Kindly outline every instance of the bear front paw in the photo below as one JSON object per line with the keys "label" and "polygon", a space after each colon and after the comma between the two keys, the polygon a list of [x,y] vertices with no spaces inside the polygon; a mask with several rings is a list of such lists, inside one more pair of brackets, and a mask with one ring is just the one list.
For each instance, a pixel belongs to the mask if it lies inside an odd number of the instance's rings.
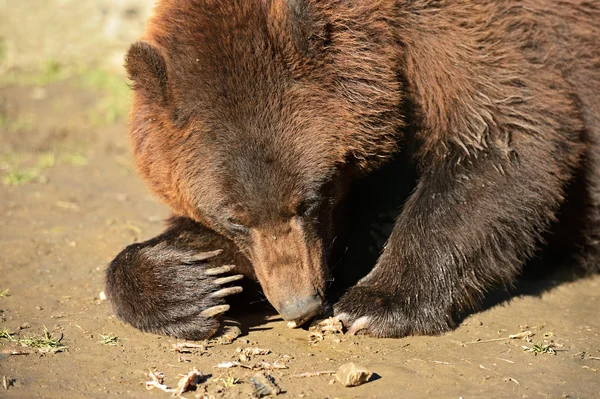
{"label": "bear front paw", "polygon": [[351,288],[334,306],[334,314],[344,325],[347,329],[347,333],[353,335],[357,334],[377,337],[398,338],[415,334],[423,334],[432,335],[439,334],[450,329],[453,324],[451,314],[440,314],[440,308],[435,309],[435,305],[411,304],[410,297],[399,293],[389,293],[372,286],[362,285]]}
{"label": "bear front paw", "polygon": [[187,339],[206,339],[213,335],[220,327],[219,316],[230,309],[224,298],[242,292],[242,287],[230,284],[237,282],[244,277],[240,274],[231,274],[236,270],[234,265],[224,264],[220,250],[195,253],[191,250],[169,247],[162,244],[147,246],[136,244],[127,247],[111,264],[107,272],[107,293],[118,317],[140,330]]}

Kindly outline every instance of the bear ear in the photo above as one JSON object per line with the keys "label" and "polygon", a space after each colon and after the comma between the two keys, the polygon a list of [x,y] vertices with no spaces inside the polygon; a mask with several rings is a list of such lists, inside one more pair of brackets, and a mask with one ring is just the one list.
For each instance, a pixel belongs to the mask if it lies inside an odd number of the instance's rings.
{"label": "bear ear", "polygon": [[132,87],[136,91],[144,95],[149,101],[163,105],[167,104],[167,85],[168,81],[166,61],[156,48],[147,43],[141,41],[133,44],[130,48],[125,59],[125,65],[129,78],[133,83]]}

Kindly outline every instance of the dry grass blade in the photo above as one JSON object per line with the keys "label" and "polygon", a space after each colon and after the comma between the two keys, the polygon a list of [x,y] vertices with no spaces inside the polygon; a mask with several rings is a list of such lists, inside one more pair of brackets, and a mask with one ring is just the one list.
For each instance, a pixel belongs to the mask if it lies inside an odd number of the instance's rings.
{"label": "dry grass blade", "polygon": [[336,373],[336,371],[319,371],[317,372],[306,372],[298,374],[293,375],[292,377],[299,378],[315,377],[325,375],[332,375]]}
{"label": "dry grass blade", "polygon": [[532,331],[525,331],[523,332],[509,335],[508,337],[504,337],[485,340],[480,340],[469,342],[464,343],[466,344],[475,344],[492,342],[508,340],[517,339],[521,339],[525,338],[528,339],[535,335]]}

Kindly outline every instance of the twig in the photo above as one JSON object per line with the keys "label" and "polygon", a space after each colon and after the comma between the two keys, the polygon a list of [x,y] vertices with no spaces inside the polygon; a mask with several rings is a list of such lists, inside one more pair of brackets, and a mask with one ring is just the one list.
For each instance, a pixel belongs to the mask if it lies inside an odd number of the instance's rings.
{"label": "twig", "polygon": [[299,378],[314,377],[324,375],[332,375],[336,373],[336,371],[320,371],[318,372],[306,372],[298,374],[293,375],[293,377]]}
{"label": "twig", "polygon": [[530,331],[527,331],[516,334],[512,334],[507,337],[496,338],[494,339],[482,340],[475,341],[464,343],[467,344],[473,344],[484,343],[500,341],[515,339],[529,338],[530,337],[534,335],[534,333]]}

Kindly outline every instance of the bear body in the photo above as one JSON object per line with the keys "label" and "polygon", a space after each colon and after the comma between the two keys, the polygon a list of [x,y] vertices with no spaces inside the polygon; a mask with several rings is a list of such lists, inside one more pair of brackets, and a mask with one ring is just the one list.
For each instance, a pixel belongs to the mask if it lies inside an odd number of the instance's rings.
{"label": "bear body", "polygon": [[[271,304],[286,319],[299,324],[330,309],[326,291],[333,272],[348,274],[362,262],[354,249],[369,242],[356,237],[373,235],[384,209],[395,211],[381,227],[370,271],[333,304],[333,311],[350,331],[385,337],[440,333],[455,326],[457,312],[476,306],[489,288],[513,282],[526,263],[555,230],[574,238],[570,253],[589,270],[598,269],[600,210],[600,4],[581,0],[466,1],[396,0],[355,1],[279,0],[161,0],[141,41],[131,46],[126,65],[135,90],[129,130],[136,165],[153,192],[174,209],[169,229],[155,239],[129,246],[113,260],[107,272],[107,291],[118,316],[139,329],[186,338],[205,338],[217,331],[219,316],[230,308],[225,299],[242,291],[236,283],[243,278],[257,280]],[[380,183],[377,189],[367,184],[370,178]],[[374,219],[357,225],[368,214]],[[559,232],[548,238],[561,241]]]}

